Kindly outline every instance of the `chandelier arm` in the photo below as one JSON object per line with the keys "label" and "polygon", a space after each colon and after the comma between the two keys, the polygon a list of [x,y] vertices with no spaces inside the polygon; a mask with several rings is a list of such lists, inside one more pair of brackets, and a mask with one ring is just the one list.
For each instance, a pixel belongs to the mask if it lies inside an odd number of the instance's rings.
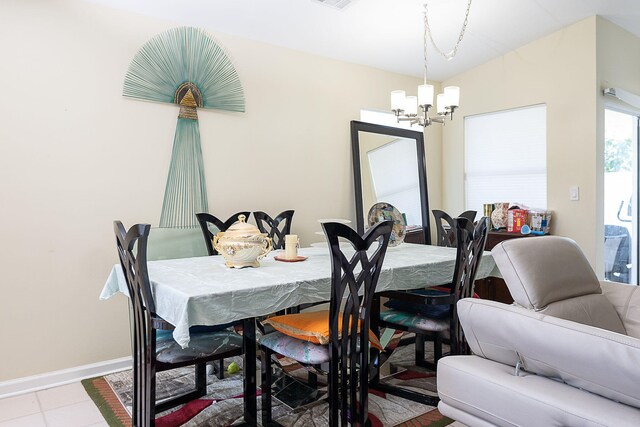
{"label": "chandelier arm", "polygon": [[[446,59],[449,60],[453,59],[457,53],[460,44],[464,36],[468,22],[468,18],[472,1],[473,0],[468,0],[468,3],[464,19],[458,39],[455,45],[451,51],[447,53],[443,52],[437,45],[434,40],[432,35],[428,19],[428,6],[425,0],[424,7],[424,14],[425,32],[432,44],[435,50]],[[426,66],[426,45],[425,47],[425,68]],[[426,70],[425,75],[426,77]]]}

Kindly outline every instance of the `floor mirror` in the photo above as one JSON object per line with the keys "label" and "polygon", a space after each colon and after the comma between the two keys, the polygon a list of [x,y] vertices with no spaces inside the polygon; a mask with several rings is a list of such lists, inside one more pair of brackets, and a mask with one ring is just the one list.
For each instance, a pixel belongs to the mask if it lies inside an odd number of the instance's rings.
{"label": "floor mirror", "polygon": [[357,121],[351,121],[351,134],[357,231],[361,233],[370,226],[368,220],[370,209],[375,205],[383,202],[393,205],[401,214],[406,226],[405,242],[412,243],[431,244],[425,151],[423,132]]}

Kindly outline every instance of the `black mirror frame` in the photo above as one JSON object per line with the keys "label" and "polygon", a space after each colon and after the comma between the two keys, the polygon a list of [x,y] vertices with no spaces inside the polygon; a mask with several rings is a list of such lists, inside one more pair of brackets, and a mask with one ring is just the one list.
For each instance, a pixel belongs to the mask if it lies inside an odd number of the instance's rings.
{"label": "black mirror frame", "polygon": [[361,167],[359,145],[359,131],[411,139],[416,140],[416,148],[418,167],[418,177],[421,202],[422,229],[424,237],[425,244],[431,244],[430,209],[429,210],[426,164],[426,158],[424,144],[424,136],[423,132],[357,121],[351,121],[351,141],[354,181],[356,216],[356,224],[358,233],[362,234],[364,231],[364,213],[363,209]]}

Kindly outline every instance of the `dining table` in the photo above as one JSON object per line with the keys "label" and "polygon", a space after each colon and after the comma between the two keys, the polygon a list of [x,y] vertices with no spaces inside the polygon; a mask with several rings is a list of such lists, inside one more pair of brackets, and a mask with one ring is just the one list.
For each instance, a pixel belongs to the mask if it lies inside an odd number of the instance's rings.
{"label": "dining table", "polygon": [[[173,337],[183,348],[189,347],[189,327],[197,325],[216,325],[239,321],[243,322],[244,364],[244,422],[249,425],[257,425],[256,378],[256,333],[255,318],[269,315],[282,310],[304,304],[329,301],[331,295],[331,256],[327,247],[312,247],[299,249],[298,254],[307,258],[301,262],[281,262],[274,258],[283,251],[273,251],[260,261],[260,268],[228,268],[222,255],[152,261],[148,261],[148,276],[156,307],[156,314],[174,326]],[[385,256],[376,291],[406,290],[446,284],[452,281],[456,257],[456,248],[404,243],[395,247],[389,247]],[[107,299],[118,293],[128,295],[127,285],[119,263],[112,268],[99,298]],[[500,275],[490,252],[485,252],[478,267],[476,279]],[[345,248],[344,252],[348,256],[350,248]]]}

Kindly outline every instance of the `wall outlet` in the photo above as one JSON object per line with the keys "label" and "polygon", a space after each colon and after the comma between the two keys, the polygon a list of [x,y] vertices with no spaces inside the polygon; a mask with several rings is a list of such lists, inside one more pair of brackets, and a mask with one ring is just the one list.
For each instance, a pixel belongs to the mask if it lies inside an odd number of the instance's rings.
{"label": "wall outlet", "polygon": [[569,196],[571,201],[579,201],[580,199],[579,190],[579,186],[571,186],[569,192]]}

